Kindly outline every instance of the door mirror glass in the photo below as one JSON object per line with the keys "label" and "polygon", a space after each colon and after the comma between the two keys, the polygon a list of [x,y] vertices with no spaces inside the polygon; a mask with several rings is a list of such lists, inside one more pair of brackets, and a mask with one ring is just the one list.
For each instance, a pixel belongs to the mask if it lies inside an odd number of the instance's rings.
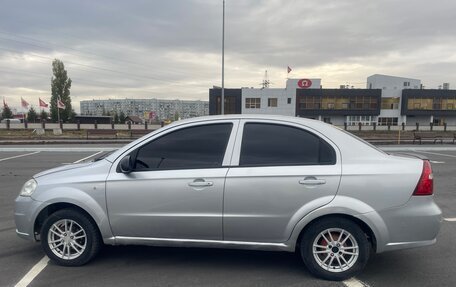
{"label": "door mirror glass", "polygon": [[121,159],[119,166],[122,173],[127,174],[133,171],[133,165],[131,161],[131,157],[132,156],[128,155]]}

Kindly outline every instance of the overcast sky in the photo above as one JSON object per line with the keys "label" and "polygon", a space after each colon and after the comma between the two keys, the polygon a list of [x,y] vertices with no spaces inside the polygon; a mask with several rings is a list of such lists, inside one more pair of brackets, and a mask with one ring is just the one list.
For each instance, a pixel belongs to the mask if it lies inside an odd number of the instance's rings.
{"label": "overcast sky", "polygon": [[[0,8],[0,97],[4,97],[10,106],[19,106],[21,96],[37,107],[38,97],[48,101],[50,97],[51,62],[55,58],[62,60],[73,82],[71,93],[74,107],[79,111],[79,101],[88,99],[137,98],[190,99],[208,100],[208,89],[215,85],[221,86],[221,56],[222,0],[190,0],[96,1],[2,0]],[[308,0],[226,0],[225,87],[259,87],[266,69],[273,87],[285,87],[287,65],[293,69],[290,78],[321,78],[324,88],[338,87],[343,83],[364,89],[367,76],[378,73],[421,79],[426,88],[436,88],[444,82],[450,82],[450,88],[456,88],[456,0],[423,1],[419,0],[330,0],[326,1]]]}

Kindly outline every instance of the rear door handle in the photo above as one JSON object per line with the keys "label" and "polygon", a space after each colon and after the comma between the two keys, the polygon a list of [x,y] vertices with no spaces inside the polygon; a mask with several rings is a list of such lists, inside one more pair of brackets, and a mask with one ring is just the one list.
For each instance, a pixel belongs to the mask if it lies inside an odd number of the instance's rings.
{"label": "rear door handle", "polygon": [[198,179],[194,181],[187,184],[191,187],[206,187],[213,186],[213,182],[209,181],[199,180]]}
{"label": "rear door handle", "polygon": [[300,179],[299,184],[311,186],[320,185],[327,183],[325,179],[318,179],[315,177],[307,177],[303,180],[301,180]]}

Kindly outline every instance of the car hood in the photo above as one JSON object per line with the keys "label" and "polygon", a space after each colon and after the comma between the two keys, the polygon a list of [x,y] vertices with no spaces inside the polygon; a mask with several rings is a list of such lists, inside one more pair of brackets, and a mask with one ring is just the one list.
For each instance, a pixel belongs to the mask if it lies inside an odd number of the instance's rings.
{"label": "car hood", "polygon": [[43,171],[34,175],[34,176],[32,177],[37,178],[47,175],[75,169],[79,169],[88,166],[89,166],[94,163],[93,162],[90,162],[86,163],[82,163],[63,165],[58,167]]}

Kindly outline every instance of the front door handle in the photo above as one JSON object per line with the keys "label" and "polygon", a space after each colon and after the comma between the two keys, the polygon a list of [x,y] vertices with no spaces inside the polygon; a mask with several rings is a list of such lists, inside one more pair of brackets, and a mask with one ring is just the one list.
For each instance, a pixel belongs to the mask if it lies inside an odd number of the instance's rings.
{"label": "front door handle", "polygon": [[307,177],[302,180],[299,181],[299,184],[311,186],[320,185],[327,183],[325,179],[317,179],[316,177],[310,176],[312,177]]}
{"label": "front door handle", "polygon": [[191,182],[187,184],[191,187],[197,187],[197,188],[213,186],[213,182],[209,181],[205,181],[204,179],[196,179],[192,182]]}

